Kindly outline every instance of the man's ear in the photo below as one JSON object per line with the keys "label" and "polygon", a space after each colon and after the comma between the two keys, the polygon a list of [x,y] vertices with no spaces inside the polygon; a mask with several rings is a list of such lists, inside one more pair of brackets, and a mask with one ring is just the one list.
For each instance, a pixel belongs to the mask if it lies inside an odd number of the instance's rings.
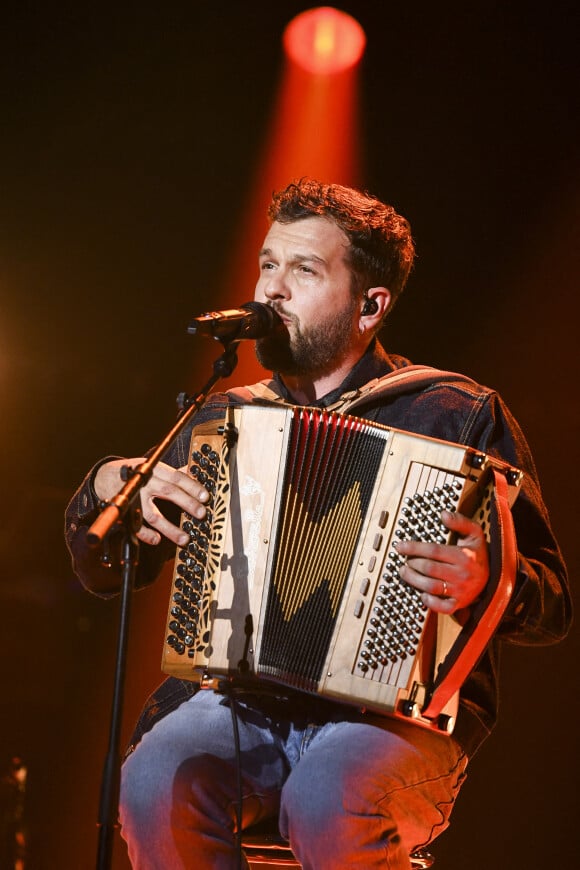
{"label": "man's ear", "polygon": [[389,290],[384,287],[374,287],[367,290],[364,294],[360,314],[360,325],[362,330],[366,331],[378,328],[387,312],[391,301],[391,295]]}

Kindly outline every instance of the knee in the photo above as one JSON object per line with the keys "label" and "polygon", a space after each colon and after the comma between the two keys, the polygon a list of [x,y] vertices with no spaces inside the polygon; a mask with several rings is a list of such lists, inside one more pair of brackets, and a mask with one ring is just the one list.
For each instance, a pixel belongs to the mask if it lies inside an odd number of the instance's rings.
{"label": "knee", "polygon": [[168,817],[174,821],[184,815],[206,812],[209,805],[214,816],[219,809],[221,815],[228,801],[221,791],[229,791],[228,786],[231,775],[224,762],[210,755],[203,754],[185,760],[181,759],[172,766],[166,757],[163,765],[155,764],[148,754],[138,750],[123,764],[120,799],[120,817],[124,828],[146,824],[152,828],[165,823]]}
{"label": "knee", "polygon": [[295,838],[302,842],[312,839],[331,838],[335,835],[340,836],[340,831],[333,830],[339,827],[337,820],[344,814],[343,799],[343,791],[341,787],[331,786],[326,776],[308,777],[305,782],[299,765],[289,777],[282,790],[280,816],[283,833],[291,839]]}
{"label": "knee", "polygon": [[140,745],[123,765],[121,773],[120,796],[120,814],[123,827],[149,819],[151,825],[155,825],[155,820],[163,807],[167,807],[171,802],[172,781],[168,770],[158,767],[144,746]]}
{"label": "knee", "polygon": [[304,865],[325,868],[358,866],[375,867],[383,866],[387,856],[393,860],[393,866],[408,867],[408,858],[402,843],[397,821],[383,804],[379,810],[370,793],[362,788],[343,770],[317,771],[317,775],[309,776],[305,766],[303,775],[299,764],[291,774],[282,791],[280,815],[280,831],[287,837],[296,856]]}

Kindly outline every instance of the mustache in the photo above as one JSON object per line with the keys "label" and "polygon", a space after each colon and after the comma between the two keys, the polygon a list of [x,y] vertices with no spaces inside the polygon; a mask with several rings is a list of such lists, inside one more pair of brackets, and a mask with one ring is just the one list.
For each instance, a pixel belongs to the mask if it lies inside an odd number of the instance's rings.
{"label": "mustache", "polygon": [[298,327],[299,323],[298,317],[294,314],[285,310],[283,306],[279,303],[271,303],[270,306],[279,316],[284,318],[289,321],[294,325]]}

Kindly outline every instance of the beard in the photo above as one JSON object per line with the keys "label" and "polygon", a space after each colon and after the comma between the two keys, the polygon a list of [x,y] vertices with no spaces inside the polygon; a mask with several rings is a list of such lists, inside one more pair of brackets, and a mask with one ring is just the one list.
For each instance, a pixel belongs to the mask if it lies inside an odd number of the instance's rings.
{"label": "beard", "polygon": [[353,298],[351,304],[340,312],[322,318],[311,327],[302,328],[297,317],[279,308],[278,313],[291,320],[290,329],[278,330],[256,342],[255,349],[258,361],[265,369],[289,376],[320,376],[331,372],[335,366],[341,362],[352,344],[353,334],[353,313],[358,307],[358,301]]}

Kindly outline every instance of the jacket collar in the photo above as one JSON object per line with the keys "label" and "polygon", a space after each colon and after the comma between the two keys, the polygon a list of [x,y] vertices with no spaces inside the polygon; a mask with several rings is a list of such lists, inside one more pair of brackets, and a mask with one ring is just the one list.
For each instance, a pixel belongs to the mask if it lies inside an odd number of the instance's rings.
{"label": "jacket collar", "polygon": [[[327,407],[336,403],[344,393],[354,391],[375,378],[379,378],[393,371],[410,365],[410,361],[399,355],[389,355],[378,340],[374,338],[361,358],[355,365],[340,385],[317,401],[311,404],[317,407]],[[281,376],[276,372],[273,377],[277,388],[286,401],[292,402],[292,398]]]}

